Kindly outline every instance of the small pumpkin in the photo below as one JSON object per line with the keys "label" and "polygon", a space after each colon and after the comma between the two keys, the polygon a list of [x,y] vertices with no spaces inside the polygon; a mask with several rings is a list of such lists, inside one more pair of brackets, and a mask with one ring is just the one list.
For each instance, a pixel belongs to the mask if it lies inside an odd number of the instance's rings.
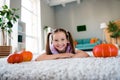
{"label": "small pumpkin", "polygon": [[33,56],[32,52],[28,51],[25,51],[25,50],[21,52],[21,54],[23,57],[23,61],[31,61]]}
{"label": "small pumpkin", "polygon": [[90,41],[91,45],[92,44],[98,41],[98,39],[96,38],[91,38]]}
{"label": "small pumpkin", "polygon": [[15,53],[13,55],[12,53],[9,57],[8,55],[7,62],[10,63],[14,63],[12,64],[16,63],[19,63],[23,61],[23,56],[21,54]]}
{"label": "small pumpkin", "polygon": [[92,44],[96,42],[94,41],[96,40],[92,39],[90,40],[90,44]]}
{"label": "small pumpkin", "polygon": [[96,57],[114,57],[118,55],[118,49],[115,45],[111,44],[100,44],[98,45],[93,48],[93,55]]}

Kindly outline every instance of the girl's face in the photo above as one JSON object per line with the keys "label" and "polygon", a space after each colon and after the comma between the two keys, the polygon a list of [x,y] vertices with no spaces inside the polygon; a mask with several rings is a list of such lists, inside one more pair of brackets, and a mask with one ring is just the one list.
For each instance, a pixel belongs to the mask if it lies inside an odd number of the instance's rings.
{"label": "girl's face", "polygon": [[67,46],[68,41],[64,32],[57,32],[53,34],[53,46],[60,52],[64,52]]}

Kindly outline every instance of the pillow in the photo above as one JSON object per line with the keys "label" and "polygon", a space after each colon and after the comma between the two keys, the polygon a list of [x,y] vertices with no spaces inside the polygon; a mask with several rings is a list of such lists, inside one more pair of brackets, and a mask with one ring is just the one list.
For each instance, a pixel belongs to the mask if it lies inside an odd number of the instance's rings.
{"label": "pillow", "polygon": [[91,38],[90,41],[91,45],[92,44],[98,41],[98,39],[96,38]]}
{"label": "pillow", "polygon": [[90,44],[96,43],[95,42],[95,40],[94,39],[90,39]]}
{"label": "pillow", "polygon": [[74,39],[73,43],[75,46],[79,43],[75,40]]}
{"label": "pillow", "polygon": [[88,39],[83,39],[83,44],[91,43],[90,42],[90,38],[86,38]]}

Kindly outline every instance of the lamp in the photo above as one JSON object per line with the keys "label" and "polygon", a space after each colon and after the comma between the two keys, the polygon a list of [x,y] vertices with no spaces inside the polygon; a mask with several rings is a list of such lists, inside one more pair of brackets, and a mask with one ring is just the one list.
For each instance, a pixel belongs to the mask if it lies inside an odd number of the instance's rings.
{"label": "lamp", "polygon": [[105,39],[104,30],[107,26],[106,23],[101,23],[100,25],[100,29],[103,29],[103,41],[102,39],[103,43],[106,43]]}

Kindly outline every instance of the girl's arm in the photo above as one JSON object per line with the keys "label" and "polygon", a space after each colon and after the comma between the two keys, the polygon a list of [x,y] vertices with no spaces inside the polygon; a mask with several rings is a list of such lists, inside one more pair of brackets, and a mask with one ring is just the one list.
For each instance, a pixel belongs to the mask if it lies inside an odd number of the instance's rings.
{"label": "girl's arm", "polygon": [[45,53],[41,55],[36,58],[35,61],[50,60],[58,59],[65,58],[69,58],[75,55],[71,53],[64,53],[58,54],[48,55]]}
{"label": "girl's arm", "polygon": [[78,58],[89,57],[89,55],[85,52],[81,50],[76,50],[76,54],[72,57],[74,58]]}

